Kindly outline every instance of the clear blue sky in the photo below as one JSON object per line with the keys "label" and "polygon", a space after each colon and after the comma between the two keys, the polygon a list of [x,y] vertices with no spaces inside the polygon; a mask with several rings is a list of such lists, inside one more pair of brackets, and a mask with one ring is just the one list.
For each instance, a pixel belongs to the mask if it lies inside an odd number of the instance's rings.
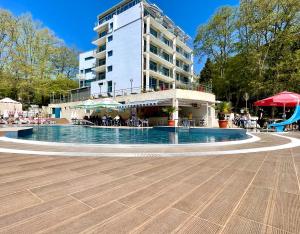
{"label": "clear blue sky", "polygon": [[[93,28],[96,21],[96,16],[100,13],[106,10],[122,0],[0,0],[0,7],[8,10],[17,15],[28,12],[32,14],[33,18],[42,22],[47,27],[54,31],[57,36],[65,41],[68,45],[77,47],[79,50],[84,51],[94,49],[94,47],[91,43],[92,39],[97,35],[93,32]],[[156,4],[179,26],[192,37],[194,37],[196,33],[197,27],[201,24],[205,23],[216,10],[218,8],[223,5],[238,5],[239,0],[151,0],[151,2]],[[198,72],[202,65],[195,64],[196,71]]]}

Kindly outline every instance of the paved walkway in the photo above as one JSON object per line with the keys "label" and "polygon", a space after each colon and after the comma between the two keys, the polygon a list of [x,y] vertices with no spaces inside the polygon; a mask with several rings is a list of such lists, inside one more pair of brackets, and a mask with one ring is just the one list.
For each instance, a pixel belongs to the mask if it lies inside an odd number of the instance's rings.
{"label": "paved walkway", "polygon": [[[147,233],[241,233],[300,233],[300,147],[278,151],[206,157],[171,157],[167,158],[155,157],[123,158],[113,157],[59,157],[27,155],[0,154],[0,233]],[[300,134],[294,132],[293,137],[300,138]]]}

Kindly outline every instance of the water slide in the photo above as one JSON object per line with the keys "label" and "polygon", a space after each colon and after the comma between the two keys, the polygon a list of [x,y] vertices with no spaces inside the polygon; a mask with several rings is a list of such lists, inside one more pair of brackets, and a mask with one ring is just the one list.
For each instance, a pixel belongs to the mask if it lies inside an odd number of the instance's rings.
{"label": "water slide", "polygon": [[276,131],[279,132],[283,132],[284,130],[285,125],[289,125],[298,121],[299,119],[300,121],[300,105],[297,105],[295,109],[295,111],[292,116],[288,119],[282,122],[272,124],[268,125],[268,128],[275,127]]}

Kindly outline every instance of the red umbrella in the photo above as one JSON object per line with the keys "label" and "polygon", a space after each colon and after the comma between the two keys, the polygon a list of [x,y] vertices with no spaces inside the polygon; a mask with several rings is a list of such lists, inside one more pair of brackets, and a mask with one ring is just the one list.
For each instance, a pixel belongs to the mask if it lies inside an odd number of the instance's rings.
{"label": "red umbrella", "polygon": [[284,91],[274,96],[261,100],[258,101],[253,104],[256,106],[266,106],[285,107],[294,107],[297,105],[299,105],[300,99],[300,94],[295,93],[286,91]]}

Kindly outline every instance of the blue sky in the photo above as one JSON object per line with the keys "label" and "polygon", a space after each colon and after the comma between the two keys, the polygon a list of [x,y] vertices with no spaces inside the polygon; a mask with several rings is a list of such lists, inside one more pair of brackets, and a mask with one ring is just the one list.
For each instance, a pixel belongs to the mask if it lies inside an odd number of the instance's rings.
{"label": "blue sky", "polygon": [[[28,12],[32,14],[34,19],[41,21],[47,27],[54,31],[56,35],[65,41],[68,45],[77,47],[79,50],[84,51],[94,49],[94,47],[91,43],[92,39],[97,35],[93,32],[93,28],[96,21],[96,16],[100,13],[106,10],[120,1],[121,0],[0,0],[0,7],[8,10],[17,15]],[[179,26],[192,37],[194,37],[198,26],[206,22],[219,6],[228,5],[238,6],[238,0],[151,0],[151,2],[156,4]],[[196,71],[198,72],[202,66],[202,64],[195,64]]]}

